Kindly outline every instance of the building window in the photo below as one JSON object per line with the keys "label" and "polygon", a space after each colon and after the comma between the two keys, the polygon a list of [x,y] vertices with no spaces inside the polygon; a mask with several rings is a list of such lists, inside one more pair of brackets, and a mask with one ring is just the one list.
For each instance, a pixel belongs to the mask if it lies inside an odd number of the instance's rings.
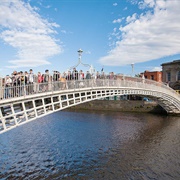
{"label": "building window", "polygon": [[171,81],[171,73],[169,72],[167,72],[167,82]]}
{"label": "building window", "polygon": [[177,74],[177,80],[180,80],[180,70]]}
{"label": "building window", "polygon": [[154,75],[151,75],[150,79],[151,77],[151,80],[154,80]]}

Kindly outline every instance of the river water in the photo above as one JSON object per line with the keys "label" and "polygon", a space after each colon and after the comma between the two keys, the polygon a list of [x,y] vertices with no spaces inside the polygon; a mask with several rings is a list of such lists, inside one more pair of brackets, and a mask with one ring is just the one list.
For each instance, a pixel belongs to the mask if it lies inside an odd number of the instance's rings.
{"label": "river water", "polygon": [[91,111],[60,111],[44,117],[26,124],[0,135],[0,179],[14,179],[33,180],[46,179],[50,180],[54,179],[81,180],[155,180],[180,180],[180,117],[172,117],[139,113],[106,112],[100,111],[95,112]]}

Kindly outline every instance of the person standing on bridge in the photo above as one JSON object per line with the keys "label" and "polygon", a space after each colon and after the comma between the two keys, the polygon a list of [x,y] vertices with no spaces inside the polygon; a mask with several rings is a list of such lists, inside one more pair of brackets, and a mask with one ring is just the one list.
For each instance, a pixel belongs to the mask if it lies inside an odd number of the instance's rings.
{"label": "person standing on bridge", "polygon": [[84,81],[84,74],[82,70],[80,70],[79,73],[79,78],[78,79],[82,81],[83,79]]}
{"label": "person standing on bridge", "polygon": [[61,74],[59,79],[61,84],[59,85],[61,85],[60,88],[60,89],[64,89],[62,90],[66,89],[66,80],[65,76],[66,78],[66,74],[65,71],[62,75]]}
{"label": "person standing on bridge", "polygon": [[12,97],[16,97],[17,95],[17,71],[14,71],[12,75],[12,83],[13,87],[12,92]]}
{"label": "person standing on bridge", "polygon": [[84,74],[82,70],[80,70],[79,73],[79,87],[83,87],[84,85],[84,81],[83,83],[84,79]]}
{"label": "person standing on bridge", "polygon": [[95,82],[98,87],[100,84],[100,76],[99,71],[97,71],[95,77]]}
{"label": "person standing on bridge", "polygon": [[68,74],[67,72],[65,79],[66,77],[67,83],[67,88],[70,88],[70,90],[73,84],[71,83],[74,83],[70,80],[72,80],[72,75],[70,70],[69,69]]}
{"label": "person standing on bridge", "polygon": [[89,71],[87,71],[86,75],[86,79],[87,87],[91,86],[90,85],[90,80],[91,82],[90,78],[91,80],[91,75]]}
{"label": "person standing on bridge", "polygon": [[112,85],[113,87],[114,83],[114,78],[115,80],[114,72],[110,72],[109,75],[110,85],[109,83],[110,87]]}
{"label": "person standing on bridge", "polygon": [[71,71],[68,71],[67,75],[66,76],[66,80],[68,81],[72,80],[72,76]]}
{"label": "person standing on bridge", "polygon": [[74,81],[74,85],[76,89],[78,86],[78,81],[77,83],[78,77],[78,72],[75,67],[74,69],[73,67],[72,77]]}
{"label": "person standing on bridge", "polygon": [[10,97],[11,95],[11,94],[12,80],[8,74],[5,79],[5,88],[4,97],[5,99]]}
{"label": "person standing on bridge", "polygon": [[95,77],[95,79],[100,79],[100,76],[99,71],[97,71]]}
{"label": "person standing on bridge", "polygon": [[43,77],[41,73],[42,72],[38,72],[38,78],[37,76],[38,80],[38,91],[41,92],[42,91],[42,87]]}
{"label": "person standing on bridge", "polygon": [[31,95],[34,91],[34,84],[33,86],[34,80],[34,76],[33,71],[31,68],[29,71],[29,78],[28,76],[29,84],[29,92]]}
{"label": "person standing on bridge", "polygon": [[49,70],[47,69],[46,71],[45,69],[44,82],[45,91],[48,91],[49,87],[48,85],[50,80]]}
{"label": "person standing on bridge", "polygon": [[72,78],[72,79],[77,80],[78,80],[78,72],[75,67],[74,69],[73,67]]}
{"label": "person standing on bridge", "polygon": [[59,89],[60,87],[59,79],[60,77],[60,73],[58,71],[54,71],[53,74],[53,87],[55,91]]}

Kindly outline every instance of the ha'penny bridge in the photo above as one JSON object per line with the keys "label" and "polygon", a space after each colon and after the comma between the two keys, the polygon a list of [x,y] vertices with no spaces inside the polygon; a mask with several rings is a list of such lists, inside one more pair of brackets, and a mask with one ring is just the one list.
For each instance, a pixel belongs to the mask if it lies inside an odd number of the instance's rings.
{"label": "ha'penny bridge", "polygon": [[[148,97],[153,100],[157,102],[160,106],[166,110],[167,114],[171,114],[180,115],[180,95],[175,92],[174,90],[162,83],[160,83],[150,80],[139,78],[131,77],[127,77],[123,76],[123,77],[116,80],[104,79],[94,79],[79,81],[73,81],[75,80],[61,82],[57,81],[44,84],[42,83],[40,84],[36,83],[29,85],[10,87],[8,91],[11,92],[11,96],[3,97],[2,95],[0,102],[0,133],[3,133],[16,127],[27,123],[31,121],[58,111],[83,103],[99,99],[103,99],[107,97],[119,96],[124,95],[136,95],[144,97]],[[1,92],[5,92],[5,87],[1,86]]]}

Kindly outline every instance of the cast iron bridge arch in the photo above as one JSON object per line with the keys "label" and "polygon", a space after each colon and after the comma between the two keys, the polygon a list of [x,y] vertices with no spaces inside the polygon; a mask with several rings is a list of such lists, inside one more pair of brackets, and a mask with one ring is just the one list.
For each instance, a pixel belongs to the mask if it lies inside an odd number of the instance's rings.
{"label": "cast iron bridge arch", "polygon": [[[160,105],[166,110],[168,114],[180,114],[180,95],[178,94],[172,89],[164,84],[149,80],[140,78],[124,77],[120,79],[115,80],[103,79],[95,79],[79,81],[53,82],[48,83],[48,90],[44,92],[39,92],[37,91],[33,94],[28,94],[18,97],[12,97],[5,99],[0,100],[0,133],[5,132],[18,126],[29,122],[38,118],[63,109],[83,103],[90,101],[107,97],[123,95],[136,95],[148,97],[155,100]],[[40,84],[34,84],[34,89],[37,90]],[[24,90],[28,88],[28,87],[23,86]]]}

